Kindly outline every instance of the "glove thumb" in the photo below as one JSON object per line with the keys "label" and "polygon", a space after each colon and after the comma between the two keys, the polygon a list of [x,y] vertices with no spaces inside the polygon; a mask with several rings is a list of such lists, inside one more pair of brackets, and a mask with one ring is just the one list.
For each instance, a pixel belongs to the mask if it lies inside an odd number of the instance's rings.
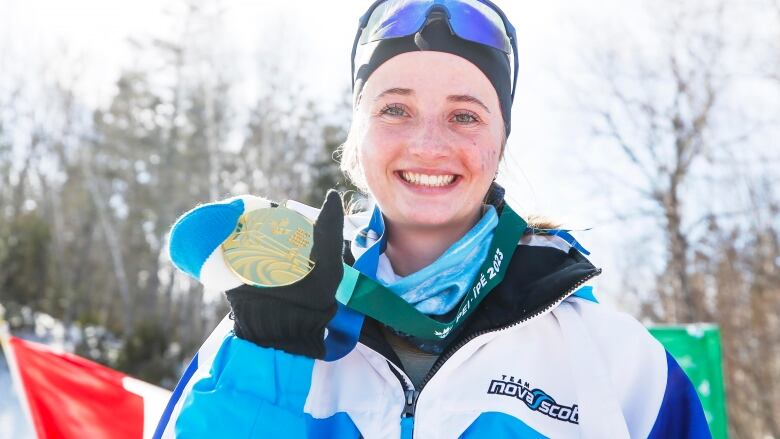
{"label": "glove thumb", "polygon": [[341,267],[343,252],[343,236],[344,214],[341,197],[337,191],[331,189],[327,194],[326,197],[314,226],[314,242],[312,250],[312,258],[318,265],[323,264],[330,266],[337,264]]}

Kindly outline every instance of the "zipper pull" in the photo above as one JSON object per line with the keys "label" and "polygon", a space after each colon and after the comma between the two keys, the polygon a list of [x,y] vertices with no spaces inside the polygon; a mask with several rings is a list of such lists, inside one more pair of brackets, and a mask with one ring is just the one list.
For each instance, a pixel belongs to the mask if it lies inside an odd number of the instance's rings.
{"label": "zipper pull", "polygon": [[403,417],[414,417],[416,407],[416,403],[419,395],[418,391],[414,389],[409,389],[405,391],[406,402],[403,414]]}

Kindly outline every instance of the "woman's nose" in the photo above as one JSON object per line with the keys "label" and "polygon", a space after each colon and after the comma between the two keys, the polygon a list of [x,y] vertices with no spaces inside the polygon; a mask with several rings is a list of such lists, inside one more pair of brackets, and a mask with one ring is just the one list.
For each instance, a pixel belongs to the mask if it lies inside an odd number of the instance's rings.
{"label": "woman's nose", "polygon": [[432,118],[425,120],[417,126],[417,131],[409,143],[409,152],[421,158],[430,159],[435,159],[449,155],[451,151],[451,145],[447,128],[443,122]]}

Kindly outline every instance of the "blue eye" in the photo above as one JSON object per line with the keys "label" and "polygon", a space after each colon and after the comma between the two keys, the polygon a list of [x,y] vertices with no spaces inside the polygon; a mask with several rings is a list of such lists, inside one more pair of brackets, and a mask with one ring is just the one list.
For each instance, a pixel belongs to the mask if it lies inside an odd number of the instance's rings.
{"label": "blue eye", "polygon": [[473,113],[467,112],[462,112],[455,115],[454,118],[456,122],[464,124],[479,122],[479,119]]}
{"label": "blue eye", "polygon": [[402,107],[396,104],[389,104],[384,107],[380,112],[380,114],[385,115],[383,114],[388,114],[392,116],[404,116],[406,113]]}

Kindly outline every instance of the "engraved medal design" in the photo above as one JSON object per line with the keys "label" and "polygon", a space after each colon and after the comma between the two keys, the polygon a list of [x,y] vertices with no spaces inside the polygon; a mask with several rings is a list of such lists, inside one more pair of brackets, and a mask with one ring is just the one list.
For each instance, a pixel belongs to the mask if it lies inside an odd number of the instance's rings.
{"label": "engraved medal design", "polygon": [[265,208],[247,212],[241,216],[235,229],[222,245],[226,261],[231,270],[246,283],[254,286],[269,287],[291,285],[304,277],[313,269],[314,263],[309,259],[313,243],[313,224],[304,216],[288,208],[280,206],[275,208]]}

